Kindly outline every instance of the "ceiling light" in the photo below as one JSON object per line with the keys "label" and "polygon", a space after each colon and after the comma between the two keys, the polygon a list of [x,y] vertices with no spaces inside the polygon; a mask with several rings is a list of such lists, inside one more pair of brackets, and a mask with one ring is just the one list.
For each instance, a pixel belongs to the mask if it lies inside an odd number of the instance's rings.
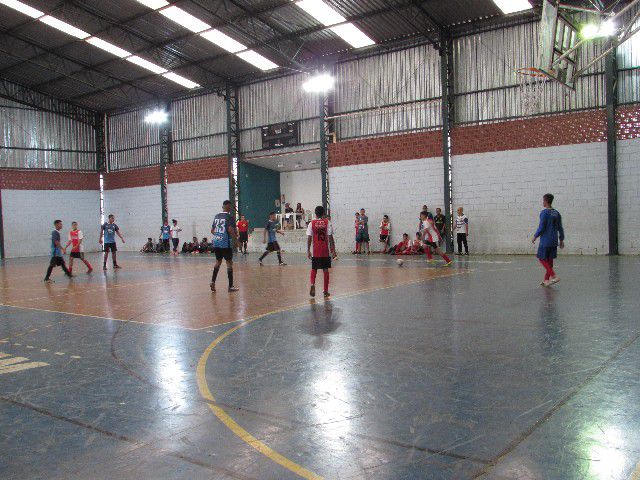
{"label": "ceiling light", "polygon": [[159,13],[182,26],[196,33],[211,29],[212,27],[179,7],[173,6],[160,10]]}
{"label": "ceiling light", "polygon": [[200,35],[211,42],[227,51],[232,53],[236,53],[245,50],[247,47],[241,43],[235,40],[217,29],[213,29],[202,33]]}
{"label": "ceiling light", "polygon": [[164,0],[137,0],[139,4],[140,3],[152,9],[158,9],[166,6],[170,3]]}
{"label": "ceiling light", "polygon": [[523,11],[532,9],[532,7],[528,0],[493,0],[497,7],[501,10],[504,15]]}
{"label": "ceiling light", "polygon": [[248,50],[236,54],[237,56],[249,63],[259,68],[264,71],[270,70],[278,67],[279,66],[258,53],[252,50]]}
{"label": "ceiling light", "polygon": [[295,3],[297,5],[325,26],[329,26],[345,22],[346,20],[342,15],[321,0],[302,0]]}
{"label": "ceiling light", "polygon": [[151,112],[145,116],[145,122],[147,123],[160,124],[165,122],[168,118],[168,113],[165,111],[160,110],[156,110],[156,111]]}
{"label": "ceiling light", "polygon": [[33,18],[37,18],[43,16],[45,12],[42,12],[34,8],[19,1],[15,0],[0,0],[0,4],[2,4],[18,11]]}
{"label": "ceiling light", "polygon": [[70,35],[80,39],[85,39],[90,36],[90,34],[65,22],[51,16],[47,15],[39,18],[40,21],[50,26]]}
{"label": "ceiling light", "polygon": [[128,57],[132,55],[131,53],[119,47],[101,39],[97,37],[91,37],[86,40],[86,42],[96,47],[108,52],[121,58]]}
{"label": "ceiling light", "polygon": [[603,22],[600,26],[599,31],[599,35],[601,36],[605,36],[605,37],[614,35],[617,29],[616,25],[615,24],[612,20],[608,20]]}
{"label": "ceiling light", "polygon": [[188,79],[177,74],[172,72],[162,74],[162,76],[179,84],[183,86],[191,89],[195,88],[200,87],[200,85]]}
{"label": "ceiling light", "polygon": [[337,25],[330,28],[330,29],[348,43],[355,48],[359,48],[375,44],[375,42],[363,32],[354,25],[350,23],[345,23],[347,24]]}
{"label": "ceiling light", "polygon": [[326,92],[333,88],[335,80],[332,76],[326,73],[322,73],[310,78],[310,79],[303,83],[303,89],[308,92]]}
{"label": "ceiling light", "polygon": [[148,70],[154,73],[159,74],[167,72],[168,70],[145,59],[135,55],[129,57],[127,57],[126,60]]}
{"label": "ceiling light", "polygon": [[583,39],[592,39],[598,36],[599,31],[599,27],[597,25],[593,24],[588,24],[584,26],[583,27],[580,33]]}

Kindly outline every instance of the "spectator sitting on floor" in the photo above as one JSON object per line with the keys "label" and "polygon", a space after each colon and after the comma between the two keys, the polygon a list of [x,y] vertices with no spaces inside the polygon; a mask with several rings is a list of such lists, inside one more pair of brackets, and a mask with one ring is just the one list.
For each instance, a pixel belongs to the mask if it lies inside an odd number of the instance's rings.
{"label": "spectator sitting on floor", "polygon": [[188,252],[192,254],[199,254],[199,243],[197,237],[193,237],[191,242],[187,245],[188,249]]}
{"label": "spectator sitting on floor", "polygon": [[408,233],[403,233],[402,241],[397,244],[392,248],[388,251],[392,255],[403,255],[406,251],[410,251],[411,245]]}
{"label": "spectator sitting on floor", "polygon": [[207,253],[211,251],[211,249],[207,238],[205,236],[200,243],[199,248],[200,253]]}
{"label": "spectator sitting on floor", "polygon": [[416,236],[411,245],[411,249],[410,250],[412,255],[418,255],[424,253],[422,238],[420,232],[416,232]]}
{"label": "spectator sitting on floor", "polygon": [[185,254],[190,252],[190,243],[184,242],[182,246],[181,253]]}
{"label": "spectator sitting on floor", "polygon": [[151,237],[149,237],[146,244],[143,247],[140,251],[142,253],[154,253],[154,246],[153,241]]}

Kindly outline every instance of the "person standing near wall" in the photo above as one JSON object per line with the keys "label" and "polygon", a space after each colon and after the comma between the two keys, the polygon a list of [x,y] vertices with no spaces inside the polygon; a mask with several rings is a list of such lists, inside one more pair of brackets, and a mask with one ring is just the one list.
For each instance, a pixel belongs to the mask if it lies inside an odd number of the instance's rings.
{"label": "person standing near wall", "polygon": [[370,255],[370,240],[368,226],[368,217],[366,216],[366,212],[364,208],[361,208],[358,223],[359,228],[357,241],[360,245],[360,252],[364,254],[364,247],[366,247],[367,254]]}
{"label": "person standing near wall", "polygon": [[439,245],[442,245],[446,236],[446,216],[442,212],[441,208],[436,208],[436,214],[434,217],[434,224],[438,231],[441,237]]}
{"label": "person standing near wall", "polygon": [[61,266],[66,276],[70,278],[72,277],[72,273],[67,268],[65,264],[63,254],[66,253],[66,249],[62,247],[60,234],[59,232],[62,228],[62,220],[54,220],[54,229],[51,235],[51,258],[44,280],[47,284],[53,281],[49,278],[55,266]]}
{"label": "person standing near wall", "polygon": [[72,248],[70,255],[69,264],[69,271],[73,271],[74,258],[79,258],[87,267],[87,273],[91,273],[93,269],[91,265],[84,257],[83,232],[78,229],[78,223],[74,221],[72,223],[72,228],[69,232],[68,237],[68,242],[64,248],[68,248],[70,244]]}
{"label": "person standing near wall", "polygon": [[468,219],[464,214],[463,207],[458,207],[457,212],[457,216],[455,220],[454,226],[454,230],[456,234],[458,249],[458,254],[462,256],[462,248],[464,245],[465,255],[469,255],[468,244],[469,223]]}
{"label": "person standing near wall", "polygon": [[112,252],[113,269],[117,269],[122,268],[118,265],[116,256],[117,248],[115,235],[118,235],[124,244],[125,240],[121,234],[119,228],[115,222],[115,218],[113,214],[108,215],[108,222],[104,223],[101,227],[99,243],[104,246],[103,271],[107,269],[107,263],[109,252]]}
{"label": "person standing near wall", "polygon": [[389,216],[384,214],[382,221],[380,225],[380,235],[379,240],[383,245],[383,249],[381,253],[387,254],[390,243],[391,226]]}
{"label": "person standing near wall", "polygon": [[249,223],[246,219],[244,215],[240,215],[240,219],[237,223],[237,227],[239,236],[239,251],[245,255],[247,254],[248,235]]}
{"label": "person standing near wall", "polygon": [[171,228],[167,220],[162,223],[164,224],[160,227],[162,246],[162,252],[170,252],[170,246]]}
{"label": "person standing near wall", "polygon": [[557,247],[564,248],[564,240],[565,236],[560,213],[552,207],[554,196],[548,193],[543,196],[543,209],[540,214],[539,226],[534,235],[532,241],[533,245],[539,237],[540,241],[538,248],[537,257],[545,269],[546,273],[543,281],[541,285],[547,287],[560,281],[553,268],[554,259],[557,257]]}
{"label": "person standing near wall", "polygon": [[170,230],[170,234],[173,248],[173,255],[179,255],[178,249],[180,241],[179,235],[182,229],[178,227],[178,222],[176,219],[172,219],[172,225]]}

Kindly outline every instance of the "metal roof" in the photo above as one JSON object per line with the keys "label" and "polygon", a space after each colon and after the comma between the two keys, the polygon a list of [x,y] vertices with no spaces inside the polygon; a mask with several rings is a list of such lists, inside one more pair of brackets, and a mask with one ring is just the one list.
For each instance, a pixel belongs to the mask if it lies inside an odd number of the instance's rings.
{"label": "metal roof", "polygon": [[[398,46],[416,40],[437,40],[439,29],[448,29],[454,34],[473,27],[488,27],[494,22],[515,22],[533,18],[533,12],[504,18],[491,0],[325,0],[377,42],[374,46],[356,50],[289,0],[177,0],[171,2],[253,49],[282,67],[275,74],[309,69]],[[189,93],[185,88],[41,23],[0,4],[0,77],[37,91],[97,111],[113,111],[139,104],[168,99]],[[265,77],[265,73],[134,0],[23,0],[29,5],[100,37],[192,80],[210,90],[222,87],[226,82],[241,83]]]}

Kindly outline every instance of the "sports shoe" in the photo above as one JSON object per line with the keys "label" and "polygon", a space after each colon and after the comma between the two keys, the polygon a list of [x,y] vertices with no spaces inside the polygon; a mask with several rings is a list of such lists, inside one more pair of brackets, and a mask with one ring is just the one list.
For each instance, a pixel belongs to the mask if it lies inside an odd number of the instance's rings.
{"label": "sports shoe", "polygon": [[555,284],[559,282],[560,280],[560,278],[556,276],[551,278],[550,277],[549,284]]}
{"label": "sports shoe", "polygon": [[230,286],[228,289],[229,292],[235,292],[239,291],[239,288],[234,286]]}
{"label": "sports shoe", "polygon": [[549,287],[551,285],[550,281],[549,281],[546,280],[541,283],[541,286],[545,287]]}
{"label": "sports shoe", "polygon": [[316,292],[315,291],[315,285],[311,285],[310,289],[310,293],[309,293],[311,297],[315,297]]}
{"label": "sports shoe", "polygon": [[330,297],[330,293],[327,291],[326,290],[323,294],[325,298],[326,298]]}
{"label": "sports shoe", "polygon": [[447,267],[451,265],[452,265],[453,261],[451,259],[450,261],[444,264],[443,267]]}
{"label": "sports shoe", "polygon": [[89,268],[88,269],[86,273],[87,273],[87,274],[92,272],[93,270],[93,268],[91,267]]}
{"label": "sports shoe", "polygon": [[103,270],[107,271],[105,270],[107,270],[107,266],[105,265],[103,265]]}
{"label": "sports shoe", "polygon": [[123,267],[121,267],[117,264],[116,264],[112,267],[115,269],[120,269]]}
{"label": "sports shoe", "polygon": [[263,266],[263,264],[262,260],[259,260],[259,265],[262,266]]}
{"label": "sports shoe", "polygon": [[44,279],[44,283],[50,284],[51,283],[55,283],[54,280],[50,279]]}
{"label": "sports shoe", "polygon": [[280,261],[279,266],[286,266],[287,264],[285,262],[281,262]]}
{"label": "sports shoe", "polygon": [[216,292],[215,283],[211,282],[210,284],[210,288],[212,292]]}

